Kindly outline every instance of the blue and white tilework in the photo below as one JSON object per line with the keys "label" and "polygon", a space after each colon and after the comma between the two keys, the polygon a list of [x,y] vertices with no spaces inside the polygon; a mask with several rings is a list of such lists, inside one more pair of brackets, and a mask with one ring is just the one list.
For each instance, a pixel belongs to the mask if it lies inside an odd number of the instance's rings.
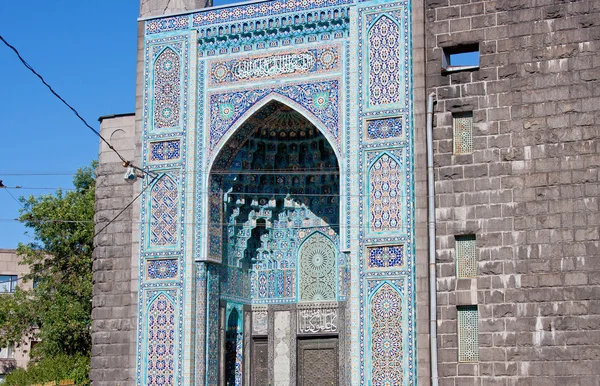
{"label": "blue and white tilework", "polygon": [[[147,188],[141,196],[137,384],[219,384],[220,349],[224,343],[232,366],[224,368],[231,385],[243,383],[244,305],[348,300],[344,341],[348,352],[344,361],[349,385],[416,385],[415,344],[413,145],[410,1],[269,0],[261,2],[219,7],[145,21],[142,165],[160,176],[142,183]],[[226,342],[220,341],[219,328],[226,329]]]}
{"label": "blue and white tilework", "polygon": [[367,247],[367,269],[379,269],[383,268],[385,269],[393,267],[402,267],[404,264],[404,245],[393,245],[391,246],[379,246]]}
{"label": "blue and white tilework", "polygon": [[164,141],[156,141],[150,143],[150,161],[166,161],[175,160],[180,158],[180,140],[168,140]]}
{"label": "blue and white tilework", "polygon": [[147,260],[147,275],[148,279],[172,279],[177,277],[178,273],[178,265],[179,263],[177,259],[155,259],[151,260]]}
{"label": "blue and white tilework", "polygon": [[367,140],[384,140],[392,138],[398,138],[402,136],[403,125],[401,117],[395,117],[389,118],[367,120]]}

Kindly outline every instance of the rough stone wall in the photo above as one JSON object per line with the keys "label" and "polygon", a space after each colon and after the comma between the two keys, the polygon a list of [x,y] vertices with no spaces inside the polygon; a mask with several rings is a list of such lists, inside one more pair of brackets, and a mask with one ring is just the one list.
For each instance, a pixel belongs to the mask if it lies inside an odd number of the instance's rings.
{"label": "rough stone wall", "polygon": [[[132,244],[132,209],[131,206],[94,239],[92,333],[92,357],[90,377],[94,385],[125,385],[134,384],[136,315],[136,292],[132,290]],[[117,155],[101,142],[99,154],[99,165],[97,170],[95,216],[95,231],[98,232],[133,200],[134,194],[134,183],[124,180],[125,169]],[[135,147],[134,130],[135,115],[131,114],[107,117],[101,118],[100,132],[128,160],[133,160]]]}
{"label": "rough stone wall", "polygon": [[[518,0],[473,1],[465,0],[426,0],[427,88],[437,93],[435,123],[438,289],[438,342],[440,385],[600,385],[600,277],[598,191],[600,104],[600,1]],[[479,319],[479,361],[475,363],[457,363],[457,304],[478,303]],[[474,42],[480,43],[481,61],[480,70],[441,75],[442,47]],[[478,277],[472,283],[455,281],[455,235],[474,234],[477,238]],[[468,155],[453,156],[451,112],[473,111],[474,131],[474,151]]]}
{"label": "rough stone wall", "polygon": [[140,18],[152,17],[186,12],[212,6],[212,0],[140,0]]}

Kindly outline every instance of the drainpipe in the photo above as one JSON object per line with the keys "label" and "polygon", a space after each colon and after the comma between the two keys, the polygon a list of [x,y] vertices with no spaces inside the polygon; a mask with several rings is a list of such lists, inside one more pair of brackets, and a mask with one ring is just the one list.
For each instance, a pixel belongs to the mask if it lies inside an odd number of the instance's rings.
{"label": "drainpipe", "polygon": [[428,180],[428,216],[429,262],[430,312],[430,349],[431,383],[432,386],[438,386],[437,336],[437,307],[436,270],[436,263],[435,204],[435,195],[433,157],[433,109],[435,93],[432,92],[428,97],[427,112],[427,158]]}

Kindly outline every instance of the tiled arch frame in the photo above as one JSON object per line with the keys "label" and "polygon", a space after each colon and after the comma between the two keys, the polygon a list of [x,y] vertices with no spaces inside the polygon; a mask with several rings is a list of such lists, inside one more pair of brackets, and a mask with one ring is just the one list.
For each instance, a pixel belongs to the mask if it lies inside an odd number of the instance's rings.
{"label": "tiled arch frame", "polygon": [[[227,149],[227,145],[239,134],[240,138],[235,140],[236,146],[241,146],[249,134],[240,131],[248,120],[271,102],[280,102],[295,110],[312,123],[326,139],[336,155],[340,171],[340,176],[344,176],[345,171],[341,156],[340,141],[341,125],[337,128],[338,138],[334,138],[331,132],[323,122],[309,110],[296,101],[278,92],[276,88],[258,100],[234,121],[228,127],[213,149],[208,155],[206,179],[204,183],[210,193],[216,193],[207,198],[208,202],[204,215],[208,220],[204,226],[204,233],[212,235],[207,244],[206,255],[209,261],[221,263],[222,245],[214,245],[222,241],[222,226],[211,226],[211,222],[221,224],[223,221],[219,212],[217,221],[217,213],[222,207],[220,195],[217,195],[216,187],[211,182],[211,172],[217,166],[216,162],[225,155],[227,160],[234,157],[238,147]],[[339,101],[335,99],[335,102],[339,110]],[[229,151],[227,155],[221,153]],[[224,166],[229,162],[223,162]]]}
{"label": "tiled arch frame", "polygon": [[[238,133],[239,129],[257,112],[271,102],[275,101],[285,104],[299,113],[316,127],[325,137],[328,141],[330,145],[334,150],[339,161],[341,159],[340,138],[334,138],[327,126],[312,112],[293,99],[284,95],[276,89],[273,90],[257,101],[242,114],[242,115],[229,125],[224,134],[218,141],[210,152],[207,170],[212,170],[214,163],[229,140]],[[334,101],[339,105],[339,100]],[[249,87],[247,91],[253,91]],[[342,130],[338,127],[338,133]],[[210,133],[211,139],[214,133]]]}

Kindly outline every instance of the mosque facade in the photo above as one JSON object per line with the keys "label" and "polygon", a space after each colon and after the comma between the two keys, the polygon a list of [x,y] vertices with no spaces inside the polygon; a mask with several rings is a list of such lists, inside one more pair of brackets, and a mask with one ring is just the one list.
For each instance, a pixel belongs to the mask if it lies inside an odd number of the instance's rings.
{"label": "mosque facade", "polygon": [[[598,229],[598,117],[591,106],[597,91],[597,17],[600,11],[593,1],[565,2],[429,0],[270,0],[211,7],[194,0],[142,1],[138,30],[137,101],[135,114],[101,117],[101,133],[144,173],[123,175],[122,162],[102,143],[97,182],[96,227],[104,230],[95,240],[92,370],[90,376],[95,385],[476,385],[597,384],[599,322]],[[455,65],[456,54],[477,54],[477,63]]]}

